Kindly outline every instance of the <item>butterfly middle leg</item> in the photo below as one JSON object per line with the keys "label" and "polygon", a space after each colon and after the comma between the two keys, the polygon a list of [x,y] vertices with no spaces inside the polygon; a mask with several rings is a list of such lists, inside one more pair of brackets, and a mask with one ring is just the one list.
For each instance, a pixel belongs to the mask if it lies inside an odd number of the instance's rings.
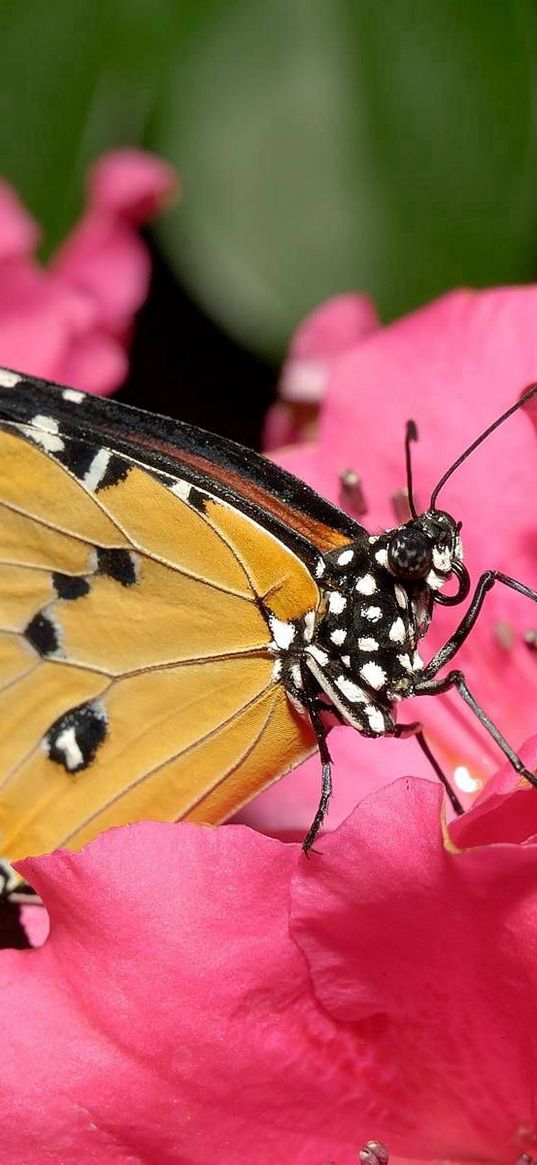
{"label": "butterfly middle leg", "polygon": [[478,581],[469,607],[455,631],[424,668],[413,688],[413,696],[440,694],[455,688],[517,772],[537,789],[537,777],[526,768],[521,759],[510,746],[494,723],[490,719],[468,688],[464,675],[460,670],[454,670],[445,677],[439,680],[435,678],[440,670],[453,659],[475,625],[484,603],[485,597],[497,582],[537,603],[537,592],[515,579],[498,571],[490,570],[483,573]]}
{"label": "butterfly middle leg", "polygon": [[424,734],[422,723],[418,722],[396,724],[391,734],[394,738],[403,739],[411,736],[415,737],[420,747],[444,788],[456,814],[461,815],[464,811],[463,807],[442,768],[429,746]]}
{"label": "butterfly middle leg", "polygon": [[424,680],[415,685],[412,695],[432,695],[441,694],[455,688],[509,761],[515,771],[537,789],[537,776],[525,767],[521,759],[511,747],[497,727],[482,708],[469,689],[463,673],[458,670],[454,670],[441,680]]}

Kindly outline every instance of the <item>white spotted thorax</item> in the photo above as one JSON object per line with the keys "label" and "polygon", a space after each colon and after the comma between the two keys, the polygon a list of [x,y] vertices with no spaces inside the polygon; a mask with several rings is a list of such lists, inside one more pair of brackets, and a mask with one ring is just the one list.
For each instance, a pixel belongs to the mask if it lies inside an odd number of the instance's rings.
{"label": "white spotted thorax", "polygon": [[366,735],[374,736],[392,732],[395,725],[394,704],[401,699],[412,695],[415,682],[424,666],[417,649],[430,624],[435,595],[452,575],[455,565],[462,563],[462,549],[458,526],[448,514],[434,510],[379,536],[366,537],[342,549],[323,556],[322,564],[316,572],[322,595],[322,604],[312,641],[303,647],[308,667],[344,719]]}

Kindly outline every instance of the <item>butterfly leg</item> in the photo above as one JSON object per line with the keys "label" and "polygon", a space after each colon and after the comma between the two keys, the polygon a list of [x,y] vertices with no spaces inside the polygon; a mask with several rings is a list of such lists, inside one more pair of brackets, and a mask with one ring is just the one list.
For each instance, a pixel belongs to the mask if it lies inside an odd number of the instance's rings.
{"label": "butterfly leg", "polygon": [[327,735],[327,730],[323,723],[320,713],[323,706],[319,700],[317,692],[312,689],[312,677],[306,663],[301,661],[301,672],[303,683],[303,699],[316,737],[322,769],[321,782],[321,794],[318,807],[315,816],[303,842],[303,850],[307,853],[312,848],[323,823],[328,807],[332,791],[331,766],[332,762],[326,739]]}
{"label": "butterfly leg", "polygon": [[424,668],[421,674],[423,679],[428,680],[433,678],[441,668],[447,664],[455,655],[473,628],[482,608],[486,595],[497,582],[501,583],[530,599],[537,602],[537,593],[519,581],[498,571],[489,570],[481,575],[477,583],[475,591],[469,607],[459,625],[451,636]]}
{"label": "butterfly leg", "polygon": [[413,690],[413,695],[431,695],[440,694],[455,688],[480,722],[494,740],[511,764],[515,771],[537,789],[537,776],[526,768],[520,758],[514,751],[471,693],[466,683],[463,673],[457,670],[449,673],[444,679],[438,680],[419,679]]}
{"label": "butterfly leg", "polygon": [[448,779],[430,748],[424,734],[422,725],[419,721],[405,724],[397,724],[392,735],[396,738],[403,739],[411,736],[415,737],[420,747],[444,788],[456,814],[461,815],[464,811],[463,807]]}

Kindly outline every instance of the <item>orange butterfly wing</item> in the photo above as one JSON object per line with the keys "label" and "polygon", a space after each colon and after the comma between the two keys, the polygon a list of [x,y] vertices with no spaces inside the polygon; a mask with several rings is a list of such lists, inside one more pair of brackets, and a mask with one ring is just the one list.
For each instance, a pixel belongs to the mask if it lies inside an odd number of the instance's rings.
{"label": "orange butterfly wing", "polygon": [[[284,621],[318,609],[319,592],[309,570],[291,549],[225,499],[192,489],[187,481],[162,479],[142,465],[119,458],[124,470],[96,492],[90,471],[82,481],[55,459],[54,436],[27,429],[38,445],[7,422],[0,434],[0,830],[3,851],[10,859],[65,844],[77,848],[107,827],[145,817],[220,822],[316,748],[309,721],[290,702],[280,678],[267,612]],[[75,731],[69,721],[70,709],[88,708],[89,736],[100,737],[89,762],[80,767],[80,723]]]}

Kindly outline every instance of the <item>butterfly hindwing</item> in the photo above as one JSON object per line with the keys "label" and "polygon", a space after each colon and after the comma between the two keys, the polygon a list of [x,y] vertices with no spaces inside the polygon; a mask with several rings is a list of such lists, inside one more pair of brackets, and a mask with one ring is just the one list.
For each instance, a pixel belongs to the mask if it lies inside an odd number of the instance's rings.
{"label": "butterfly hindwing", "polygon": [[117,442],[121,450],[100,444],[100,420],[64,431],[51,405],[62,394],[49,387],[45,402],[37,385],[24,405],[3,388],[0,393],[0,823],[3,850],[10,859],[66,844],[78,847],[106,827],[143,817],[219,822],[314,749],[315,737],[308,720],[287,699],[271,629],[271,620],[299,620],[318,608],[319,594],[310,570],[292,549],[250,515],[210,488],[212,481],[183,465],[181,448],[166,453],[166,469],[140,463],[140,447],[127,457],[128,429]]}

